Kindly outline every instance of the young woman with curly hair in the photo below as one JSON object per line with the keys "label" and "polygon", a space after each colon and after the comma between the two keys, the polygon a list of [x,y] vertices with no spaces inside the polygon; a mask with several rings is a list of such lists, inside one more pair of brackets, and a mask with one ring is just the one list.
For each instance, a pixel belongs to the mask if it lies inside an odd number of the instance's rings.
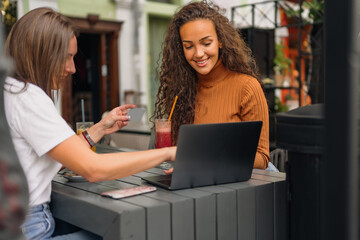
{"label": "young woman with curly hair", "polygon": [[250,121],[259,120],[263,122],[260,138],[254,164],[255,168],[264,169],[268,167],[269,159],[269,122],[267,102],[262,87],[262,83],[258,79],[258,74],[256,64],[251,52],[242,38],[226,17],[222,15],[222,9],[214,4],[204,1],[187,4],[176,13],[170,23],[163,46],[163,55],[160,73],[160,84],[155,105],[155,112],[151,119],[166,118],[171,111],[174,99],[179,96],[172,117],[172,141],[175,146],[180,125],[185,124],[213,123],[222,122]]}

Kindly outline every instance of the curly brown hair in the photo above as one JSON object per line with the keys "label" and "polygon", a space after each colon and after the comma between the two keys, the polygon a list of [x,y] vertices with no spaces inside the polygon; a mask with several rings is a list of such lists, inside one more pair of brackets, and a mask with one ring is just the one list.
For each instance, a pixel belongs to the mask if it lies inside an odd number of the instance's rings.
{"label": "curly brown hair", "polygon": [[165,118],[170,114],[175,97],[179,96],[172,116],[172,143],[176,145],[179,128],[182,124],[193,123],[194,117],[196,89],[198,81],[197,73],[186,60],[180,35],[180,29],[185,23],[196,20],[203,19],[209,19],[214,23],[219,42],[222,43],[222,47],[219,51],[219,58],[221,58],[224,65],[227,69],[252,76],[258,79],[258,72],[255,61],[250,50],[236,29],[231,24],[228,18],[222,15],[225,11],[211,2],[205,0],[201,2],[193,2],[186,5],[179,10],[174,16],[169,25],[164,43],[163,44],[161,68],[160,69],[160,84],[156,98],[154,115],[151,118],[152,123],[156,118]]}

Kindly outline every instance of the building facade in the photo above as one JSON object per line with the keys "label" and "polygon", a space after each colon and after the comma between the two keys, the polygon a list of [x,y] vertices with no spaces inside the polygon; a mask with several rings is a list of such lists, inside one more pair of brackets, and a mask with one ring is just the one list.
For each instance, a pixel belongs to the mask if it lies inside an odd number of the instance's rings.
{"label": "building facade", "polygon": [[[80,99],[85,99],[88,120],[98,121],[103,113],[119,104],[134,103],[147,109],[148,117],[152,114],[155,96],[158,85],[158,72],[160,61],[161,45],[169,22],[176,10],[190,1],[186,0],[160,0],[156,1],[132,0],[17,0],[18,18],[30,10],[40,7],[49,7],[70,18],[79,29],[80,34],[78,39],[79,51],[77,59],[77,72],[74,76],[73,84],[68,86],[62,94],[62,113],[67,122],[74,123],[79,119]],[[227,17],[231,17],[230,8],[246,1],[239,0],[227,0],[223,1],[217,0],[218,4],[227,9]]]}

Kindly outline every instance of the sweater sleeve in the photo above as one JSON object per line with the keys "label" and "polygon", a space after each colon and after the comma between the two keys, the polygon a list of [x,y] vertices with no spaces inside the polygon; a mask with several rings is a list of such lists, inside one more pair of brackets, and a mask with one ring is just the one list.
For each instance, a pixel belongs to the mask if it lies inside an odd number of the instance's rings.
{"label": "sweater sleeve", "polygon": [[255,78],[249,77],[244,87],[240,107],[240,115],[241,121],[262,121],[263,123],[260,135],[259,142],[257,149],[257,152],[255,157],[254,168],[266,169],[270,158],[269,155],[269,122],[268,107],[266,99],[262,88],[259,82]]}

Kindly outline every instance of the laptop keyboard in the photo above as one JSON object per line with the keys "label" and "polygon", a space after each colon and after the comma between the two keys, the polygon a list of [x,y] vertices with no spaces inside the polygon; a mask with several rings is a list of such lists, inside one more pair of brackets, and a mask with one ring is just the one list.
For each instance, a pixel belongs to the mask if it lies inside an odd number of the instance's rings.
{"label": "laptop keyboard", "polygon": [[171,184],[171,179],[166,179],[162,180],[157,181],[162,184],[164,184],[170,186]]}

